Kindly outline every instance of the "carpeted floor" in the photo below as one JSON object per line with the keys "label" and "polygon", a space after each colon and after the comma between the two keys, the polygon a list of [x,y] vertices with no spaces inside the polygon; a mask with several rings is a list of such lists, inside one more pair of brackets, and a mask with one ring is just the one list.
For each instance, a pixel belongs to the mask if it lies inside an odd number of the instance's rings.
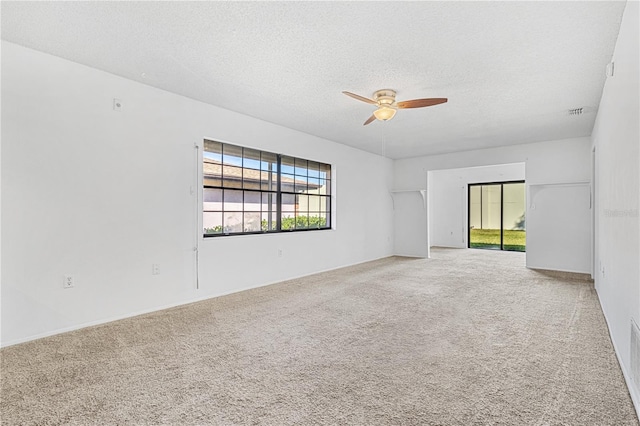
{"label": "carpeted floor", "polygon": [[287,282],[1,349],[1,425],[255,425],[336,425],[639,425],[611,344],[592,283],[547,275],[524,268],[524,254],[475,250],[434,249],[431,259],[390,258]]}

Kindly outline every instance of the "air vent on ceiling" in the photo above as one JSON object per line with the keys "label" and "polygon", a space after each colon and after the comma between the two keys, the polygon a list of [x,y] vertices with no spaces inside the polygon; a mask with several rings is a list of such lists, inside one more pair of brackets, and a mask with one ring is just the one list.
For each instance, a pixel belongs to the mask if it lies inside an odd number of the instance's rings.
{"label": "air vent on ceiling", "polygon": [[575,115],[573,116],[582,115],[584,112],[584,108],[575,108],[573,109],[569,109],[568,111],[569,115]]}

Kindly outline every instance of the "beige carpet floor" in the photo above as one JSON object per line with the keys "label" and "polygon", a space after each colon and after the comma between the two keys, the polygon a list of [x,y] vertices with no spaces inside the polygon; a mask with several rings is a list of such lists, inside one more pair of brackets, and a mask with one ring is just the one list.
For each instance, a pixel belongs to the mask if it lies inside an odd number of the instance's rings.
{"label": "beige carpet floor", "polygon": [[338,425],[639,425],[613,349],[592,283],[545,274],[524,268],[524,254],[473,250],[435,249],[432,259],[390,258],[5,348],[1,352],[1,425]]}

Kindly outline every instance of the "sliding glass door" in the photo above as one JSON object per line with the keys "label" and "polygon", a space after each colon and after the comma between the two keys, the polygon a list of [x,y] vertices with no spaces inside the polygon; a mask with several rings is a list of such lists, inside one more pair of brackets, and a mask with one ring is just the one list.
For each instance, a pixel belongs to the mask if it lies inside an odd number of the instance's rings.
{"label": "sliding glass door", "polygon": [[476,248],[517,251],[525,251],[526,246],[525,209],[525,185],[523,180],[515,182],[508,182],[469,184],[468,189],[468,247]]}

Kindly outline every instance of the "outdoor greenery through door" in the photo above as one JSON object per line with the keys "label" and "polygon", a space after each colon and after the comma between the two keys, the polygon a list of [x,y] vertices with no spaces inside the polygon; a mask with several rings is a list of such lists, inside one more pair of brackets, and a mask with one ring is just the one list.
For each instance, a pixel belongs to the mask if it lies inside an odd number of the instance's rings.
{"label": "outdoor greenery through door", "polygon": [[525,202],[525,185],[523,180],[515,182],[508,182],[469,184],[468,189],[468,247],[490,249],[516,251],[526,251]]}

